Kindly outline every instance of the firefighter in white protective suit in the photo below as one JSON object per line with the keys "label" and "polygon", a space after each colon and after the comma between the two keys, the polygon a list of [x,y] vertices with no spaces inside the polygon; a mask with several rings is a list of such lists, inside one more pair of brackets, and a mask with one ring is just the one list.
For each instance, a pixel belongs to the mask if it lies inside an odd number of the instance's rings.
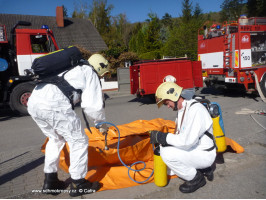
{"label": "firefighter in white protective suit", "polygon": [[[56,85],[44,83],[41,83],[36,86],[31,95],[28,102],[28,112],[44,134],[49,138],[45,151],[45,159],[44,168],[45,178],[43,187],[43,191],[48,193],[52,190],[56,190],[65,189],[65,183],[59,180],[57,175],[60,153],[66,142],[68,143],[70,151],[70,163],[69,172],[71,176],[72,182],[70,186],[70,196],[77,196],[97,191],[100,187],[100,182],[94,182],[92,183],[85,179],[87,173],[88,157],[88,138],[82,127],[80,119],[73,109],[69,100]],[[103,77],[109,70],[109,63],[104,57],[99,54],[93,54],[88,61],[91,66],[87,65],[76,66],[65,74],[64,77],[67,82],[76,89],[80,89],[82,91],[81,95],[75,94],[73,98],[73,103],[76,104],[81,100],[81,107],[89,118],[95,124],[106,121],[105,117],[104,102],[100,80],[98,76]],[[107,128],[106,123],[98,127],[99,131],[106,134]]]}
{"label": "firefighter in white protective suit", "polygon": [[211,167],[215,160],[216,156],[216,148],[213,137],[213,121],[208,111],[203,105],[192,98],[191,90],[183,90],[183,88],[172,82],[164,82],[157,88],[156,95],[156,101],[159,109],[162,104],[163,104],[177,112],[176,125],[175,134],[168,133],[164,133],[157,131],[151,131],[150,139],[152,144],[160,144],[160,155],[167,166],[169,175],[176,175],[186,181],[180,185],[179,190],[184,193],[190,193],[195,191],[206,184],[205,175],[209,181],[213,181],[213,171]]}

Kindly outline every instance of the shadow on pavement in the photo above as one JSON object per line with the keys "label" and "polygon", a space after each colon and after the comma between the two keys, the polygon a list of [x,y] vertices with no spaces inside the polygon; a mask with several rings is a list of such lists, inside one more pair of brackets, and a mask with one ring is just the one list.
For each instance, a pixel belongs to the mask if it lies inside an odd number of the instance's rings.
{"label": "shadow on pavement", "polygon": [[257,93],[253,93],[249,94],[242,88],[236,87],[228,89],[220,88],[209,87],[204,87],[200,92],[201,95],[206,95],[208,94],[218,96],[223,96],[235,98],[239,98],[240,97],[245,98],[249,98],[255,100],[257,103],[258,101],[259,100],[255,99],[259,97]]}
{"label": "shadow on pavement", "polygon": [[155,95],[145,95],[145,96],[138,98],[137,97],[129,101],[130,102],[139,102],[143,104],[141,105],[150,104],[156,104]]}
{"label": "shadow on pavement", "polygon": [[15,159],[28,153],[30,152],[28,151],[24,153],[19,155],[7,160],[0,163],[0,165]]}
{"label": "shadow on pavement", "polygon": [[5,183],[10,181],[15,178],[20,176],[26,173],[43,164],[44,162],[44,156],[41,157],[27,164],[20,167],[19,168],[5,174],[0,176],[0,185],[5,184]]}
{"label": "shadow on pavement", "polygon": [[14,112],[7,106],[0,106],[0,122],[2,121],[6,121],[12,119],[20,117],[22,117],[22,115],[20,115]]}

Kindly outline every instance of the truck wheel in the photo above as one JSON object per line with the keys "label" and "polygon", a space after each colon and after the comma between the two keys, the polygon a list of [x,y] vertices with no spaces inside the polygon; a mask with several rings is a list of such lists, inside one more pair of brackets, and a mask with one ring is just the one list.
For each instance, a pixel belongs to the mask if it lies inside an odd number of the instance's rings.
{"label": "truck wheel", "polygon": [[27,106],[28,99],[30,96],[35,86],[36,85],[32,82],[25,82],[17,85],[13,90],[10,97],[10,106],[13,111],[22,115],[28,115]]}
{"label": "truck wheel", "polygon": [[266,74],[264,74],[262,79],[260,83],[261,90],[265,98],[266,96]]}

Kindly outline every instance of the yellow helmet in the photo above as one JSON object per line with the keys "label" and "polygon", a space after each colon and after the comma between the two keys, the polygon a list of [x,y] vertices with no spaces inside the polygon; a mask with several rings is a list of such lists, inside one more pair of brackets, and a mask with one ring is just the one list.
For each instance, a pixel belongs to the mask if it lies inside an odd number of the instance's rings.
{"label": "yellow helmet", "polygon": [[110,68],[109,62],[100,54],[93,54],[88,60],[89,64],[92,65],[98,74],[100,76],[104,76],[105,74],[109,72]]}
{"label": "yellow helmet", "polygon": [[171,82],[164,82],[157,88],[155,96],[156,100],[156,101],[158,108],[160,108],[164,100],[168,99],[174,102],[178,101],[179,98],[183,89],[183,88],[179,86],[175,83]]}

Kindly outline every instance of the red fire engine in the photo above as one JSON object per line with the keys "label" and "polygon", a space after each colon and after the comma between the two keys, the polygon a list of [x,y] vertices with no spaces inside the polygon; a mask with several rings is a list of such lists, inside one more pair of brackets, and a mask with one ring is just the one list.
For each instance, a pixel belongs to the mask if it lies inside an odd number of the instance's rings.
{"label": "red fire engine", "polygon": [[17,26],[30,26],[32,23],[20,21],[12,28],[10,36],[10,40],[7,39],[6,29],[5,25],[0,25],[0,104],[4,104],[8,103],[13,110],[24,115],[27,114],[27,102],[30,95],[32,91],[35,86],[29,73],[26,71],[31,68],[32,63],[35,58],[48,53],[59,49],[56,43],[55,39],[51,30],[45,25],[40,29],[16,29]]}
{"label": "red fire engine", "polygon": [[134,65],[130,66],[130,78],[131,94],[136,94],[138,97],[146,95],[151,95],[155,94],[156,90],[159,85],[165,81],[171,81],[176,83],[184,88],[202,87],[203,85],[201,70],[201,62],[197,61],[192,61],[185,59],[163,59],[161,60],[143,61],[135,63]]}
{"label": "red fire engine", "polygon": [[226,84],[229,88],[233,84],[243,84],[248,92],[256,91],[257,90],[262,98],[265,99],[266,93],[266,18],[260,18],[256,17],[248,18],[241,16],[237,22],[227,23],[222,26],[219,25],[215,26],[211,26],[211,30],[207,31],[206,25],[204,28],[204,35],[198,35],[198,60],[202,62],[202,69],[204,81],[208,84],[216,83],[221,84]]}

